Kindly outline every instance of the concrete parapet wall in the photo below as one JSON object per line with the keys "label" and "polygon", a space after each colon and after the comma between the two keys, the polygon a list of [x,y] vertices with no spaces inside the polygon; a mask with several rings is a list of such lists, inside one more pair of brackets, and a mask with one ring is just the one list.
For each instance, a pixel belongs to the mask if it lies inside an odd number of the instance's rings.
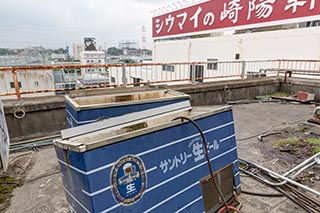
{"label": "concrete parapet wall", "polygon": [[291,95],[297,94],[298,91],[303,91],[315,94],[315,100],[318,101],[320,100],[320,80],[309,79],[307,80],[305,79],[289,78],[285,84],[284,81],[281,85],[281,88],[280,88],[282,92],[285,92]]}
{"label": "concrete parapet wall", "polygon": [[[10,138],[12,143],[29,140],[36,138],[52,136],[60,133],[61,130],[67,127],[65,112],[65,104],[64,97],[58,97],[35,98],[29,99],[24,99],[17,101],[8,101],[4,100],[4,107]],[[22,110],[26,114],[21,118],[17,118],[14,114],[15,110],[20,110],[18,116],[22,116]]]}
{"label": "concrete parapet wall", "polygon": [[232,101],[246,99],[251,99],[255,97],[255,96],[271,94],[275,92],[279,92],[280,85],[276,83],[282,80],[279,78],[262,78],[260,79],[234,80],[232,81],[222,81],[211,83],[202,83],[191,85],[181,86],[171,88],[190,95],[192,99],[190,103],[194,106],[213,105],[217,105],[224,104],[228,101]]}
{"label": "concrete parapet wall", "polygon": [[[12,101],[4,100],[4,107],[10,135],[12,143],[28,140],[35,138],[50,136],[60,133],[60,130],[67,128],[67,125],[65,113],[65,101],[63,96],[54,96],[52,97],[42,97],[30,99],[24,99],[17,101],[10,100]],[[200,83],[168,87],[188,94],[192,97],[191,103],[195,106],[224,104],[228,101],[246,99],[251,99],[258,95],[264,95],[271,94],[280,90],[281,84],[276,83],[282,80],[278,78],[263,78],[259,79],[252,79],[242,80],[224,81],[205,83]],[[19,119],[14,116],[14,112],[18,109],[25,111],[25,116]]]}

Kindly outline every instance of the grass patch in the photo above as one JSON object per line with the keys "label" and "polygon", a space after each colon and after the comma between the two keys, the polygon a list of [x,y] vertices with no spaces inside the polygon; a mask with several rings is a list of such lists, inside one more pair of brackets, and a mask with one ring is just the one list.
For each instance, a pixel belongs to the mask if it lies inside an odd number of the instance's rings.
{"label": "grass patch", "polygon": [[269,96],[273,96],[284,97],[289,97],[289,94],[285,92],[277,92],[273,93]]}
{"label": "grass patch", "polygon": [[308,144],[312,145],[313,149],[313,153],[315,154],[320,152],[320,138],[308,138],[305,140]]}
{"label": "grass patch", "polygon": [[7,176],[0,176],[0,212],[1,212],[9,205],[10,199],[13,195],[12,194],[13,190],[21,184],[21,180],[17,179]]}
{"label": "grass patch", "polygon": [[296,144],[301,140],[297,137],[293,137],[286,139],[277,141],[272,143],[272,146],[275,148],[279,148],[284,145],[287,144]]}
{"label": "grass patch", "polygon": [[306,142],[312,145],[316,145],[320,146],[320,138],[308,138],[307,137]]}
{"label": "grass patch", "polygon": [[320,146],[316,147],[313,148],[313,153],[316,154],[320,152]]}
{"label": "grass patch", "polygon": [[294,129],[293,132],[297,133],[295,132],[302,132],[300,133],[305,132],[307,132],[309,129],[309,127],[305,125],[301,126],[300,126]]}

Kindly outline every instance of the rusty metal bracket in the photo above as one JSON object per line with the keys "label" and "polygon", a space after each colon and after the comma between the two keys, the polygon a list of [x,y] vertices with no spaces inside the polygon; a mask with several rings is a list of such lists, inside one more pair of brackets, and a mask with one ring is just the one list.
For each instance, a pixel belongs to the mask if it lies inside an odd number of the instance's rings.
{"label": "rusty metal bracket", "polygon": [[287,84],[287,78],[292,77],[292,71],[285,71],[284,83]]}

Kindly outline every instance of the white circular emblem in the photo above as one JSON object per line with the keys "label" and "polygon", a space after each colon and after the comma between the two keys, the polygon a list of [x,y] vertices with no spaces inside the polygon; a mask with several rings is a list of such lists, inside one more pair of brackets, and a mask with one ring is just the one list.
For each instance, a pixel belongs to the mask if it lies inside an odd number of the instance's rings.
{"label": "white circular emblem", "polygon": [[145,190],[146,184],[146,179],[145,168],[143,164],[142,160],[137,157],[129,155],[122,158],[116,163],[111,171],[111,180],[113,188],[113,194],[117,201],[125,205],[130,205],[138,201],[142,196]]}

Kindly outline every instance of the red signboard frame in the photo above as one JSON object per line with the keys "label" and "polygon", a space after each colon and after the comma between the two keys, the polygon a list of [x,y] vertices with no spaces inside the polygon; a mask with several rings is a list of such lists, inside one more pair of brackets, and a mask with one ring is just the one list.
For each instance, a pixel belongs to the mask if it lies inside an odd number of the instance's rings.
{"label": "red signboard frame", "polygon": [[218,31],[244,29],[283,24],[293,23],[316,20],[320,20],[320,0],[209,0],[187,7],[153,17],[152,21],[153,27],[153,38],[156,39],[191,35],[207,33]]}

